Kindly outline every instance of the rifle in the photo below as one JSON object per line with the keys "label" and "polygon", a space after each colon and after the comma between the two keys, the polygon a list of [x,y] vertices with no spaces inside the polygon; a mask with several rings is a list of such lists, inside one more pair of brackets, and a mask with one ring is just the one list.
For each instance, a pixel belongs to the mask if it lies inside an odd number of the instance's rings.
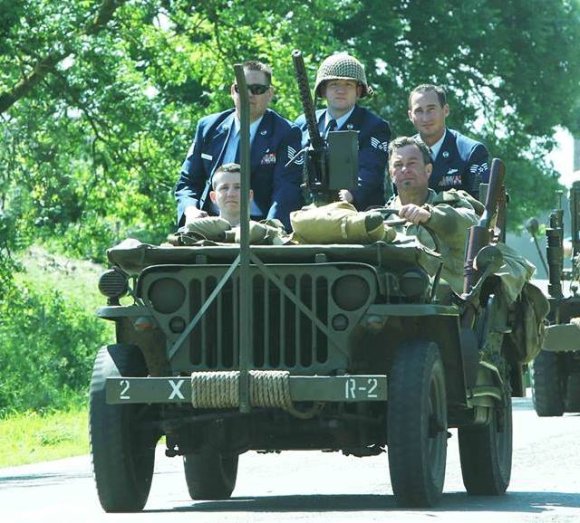
{"label": "rifle", "polygon": [[474,262],[475,258],[481,249],[490,243],[492,238],[492,233],[490,232],[496,212],[498,201],[502,192],[505,173],[505,165],[500,159],[494,158],[491,165],[489,184],[486,196],[484,211],[477,225],[472,226],[469,231],[466,258],[464,268],[464,293],[469,293],[480,275],[478,271],[474,268]]}
{"label": "rifle", "polygon": [[292,57],[301,101],[308,131],[310,144],[299,153],[305,156],[302,189],[310,193],[312,201],[315,205],[326,204],[332,201],[338,190],[343,189],[351,189],[355,187],[358,175],[358,133],[354,131],[340,131],[330,132],[328,138],[328,144],[320,134],[313,101],[302,54],[300,50],[293,50]]}
{"label": "rifle", "polygon": [[546,251],[548,267],[548,279],[549,277],[548,291],[549,295],[554,298],[563,298],[561,279],[562,279],[564,256],[563,242],[564,228],[563,221],[564,211],[561,207],[553,210],[550,215],[549,220],[549,227],[546,228],[546,234],[547,246]]}

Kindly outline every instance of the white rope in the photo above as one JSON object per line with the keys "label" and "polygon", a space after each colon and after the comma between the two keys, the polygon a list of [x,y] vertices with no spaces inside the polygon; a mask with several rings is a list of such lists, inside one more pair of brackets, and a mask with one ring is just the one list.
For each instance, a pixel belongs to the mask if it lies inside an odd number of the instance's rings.
{"label": "white rope", "polygon": [[195,408],[236,408],[239,404],[239,371],[221,372],[194,372],[191,377],[192,393],[191,392],[192,404]]}
{"label": "white rope", "polygon": [[[306,411],[297,410],[292,401],[290,390],[290,375],[289,371],[273,370],[262,371],[256,370],[249,371],[250,403],[253,407],[270,408],[280,408],[301,419],[306,419],[314,416],[321,410],[323,403],[318,403]],[[191,376],[192,393],[191,394],[193,408],[239,408],[239,371],[204,371],[202,372],[193,372]]]}
{"label": "white rope", "polygon": [[279,407],[288,410],[293,408],[293,405],[290,392],[289,377],[290,375],[288,371],[268,371],[250,370],[250,401],[252,406],[263,407]]}

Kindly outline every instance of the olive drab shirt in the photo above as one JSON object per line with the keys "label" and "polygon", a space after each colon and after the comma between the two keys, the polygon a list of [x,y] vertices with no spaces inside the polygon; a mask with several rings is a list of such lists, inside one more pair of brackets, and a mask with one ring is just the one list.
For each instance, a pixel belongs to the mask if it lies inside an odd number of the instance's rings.
{"label": "olive drab shirt", "polygon": [[[470,202],[461,192],[453,189],[438,194],[430,188],[424,205],[431,213],[431,218],[424,224],[417,226],[410,223],[405,224],[399,232],[416,237],[425,246],[441,253],[443,261],[441,276],[458,295],[463,291],[463,278],[466,243],[469,228],[478,222],[478,215]],[[394,196],[387,203],[386,208],[400,209],[402,205],[398,196]]]}

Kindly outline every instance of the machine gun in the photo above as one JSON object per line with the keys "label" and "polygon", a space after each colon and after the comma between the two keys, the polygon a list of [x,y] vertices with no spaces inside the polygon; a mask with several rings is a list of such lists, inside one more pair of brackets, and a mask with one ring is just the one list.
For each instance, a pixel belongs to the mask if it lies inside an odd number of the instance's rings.
{"label": "machine gun", "polygon": [[321,136],[316,117],[314,103],[312,98],[302,54],[300,50],[294,50],[292,55],[300,97],[305,117],[309,138],[309,145],[298,154],[305,156],[302,188],[307,194],[307,200],[317,205],[323,205],[335,200],[337,191],[344,189],[350,190],[356,187],[358,175],[358,131],[336,131],[328,133],[328,137]]}
{"label": "machine gun", "polygon": [[[571,237],[571,245],[564,241],[564,210],[562,206],[562,191],[558,191],[559,197],[559,206],[550,212],[548,224],[545,230],[546,242],[546,257],[542,252],[538,243],[539,225],[537,218],[530,218],[525,225],[528,232],[533,240],[549,281],[548,288],[548,293],[552,299],[563,299],[562,279],[571,281],[571,290],[579,288],[580,278],[580,181],[575,181],[570,189],[569,196],[569,201]],[[564,268],[564,260],[568,255],[571,259],[572,265],[572,270]]]}

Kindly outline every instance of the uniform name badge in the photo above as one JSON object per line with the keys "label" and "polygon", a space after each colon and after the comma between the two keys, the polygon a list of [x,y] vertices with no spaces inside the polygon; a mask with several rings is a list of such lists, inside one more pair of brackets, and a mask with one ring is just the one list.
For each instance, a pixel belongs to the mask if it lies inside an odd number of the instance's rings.
{"label": "uniform name badge", "polygon": [[262,158],[260,164],[263,165],[268,165],[275,164],[276,162],[276,153],[270,152],[272,153],[266,153]]}

